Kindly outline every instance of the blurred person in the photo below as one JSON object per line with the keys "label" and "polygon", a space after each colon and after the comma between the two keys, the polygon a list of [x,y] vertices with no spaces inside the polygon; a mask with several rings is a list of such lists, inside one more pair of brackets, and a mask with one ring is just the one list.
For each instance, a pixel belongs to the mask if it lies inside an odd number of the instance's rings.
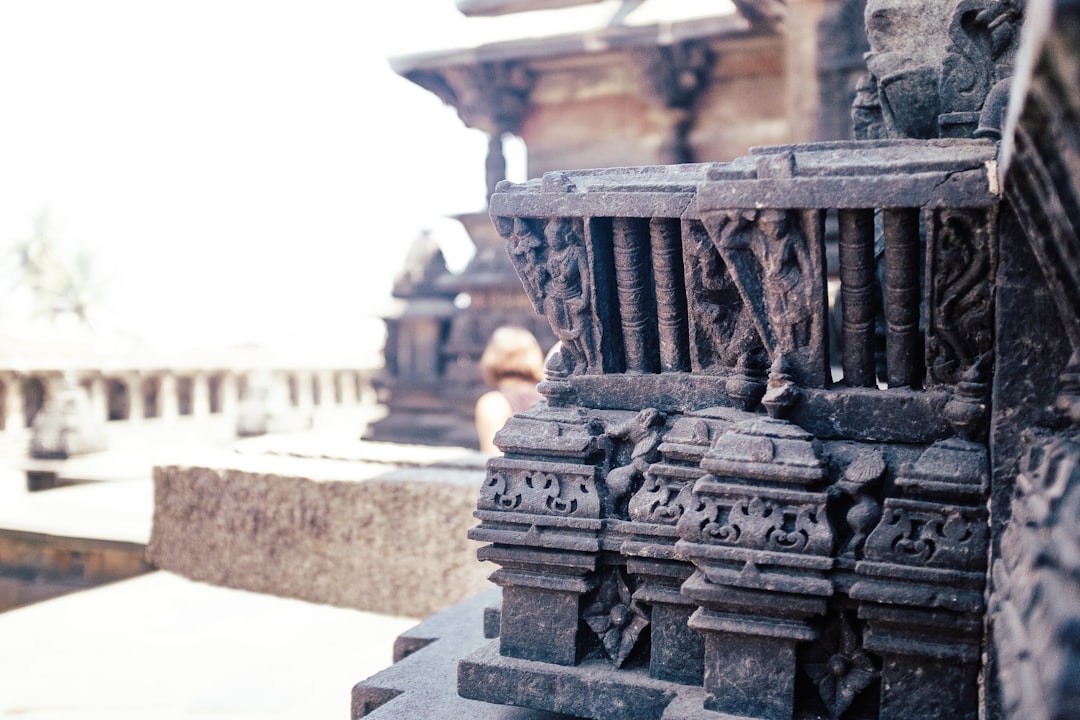
{"label": "blurred person", "polygon": [[488,454],[496,454],[500,452],[493,442],[495,434],[514,414],[524,412],[542,397],[536,387],[543,377],[544,355],[536,338],[528,331],[519,327],[503,326],[493,332],[480,360],[481,373],[486,384],[494,389],[480,397],[475,406],[475,421],[481,451]]}

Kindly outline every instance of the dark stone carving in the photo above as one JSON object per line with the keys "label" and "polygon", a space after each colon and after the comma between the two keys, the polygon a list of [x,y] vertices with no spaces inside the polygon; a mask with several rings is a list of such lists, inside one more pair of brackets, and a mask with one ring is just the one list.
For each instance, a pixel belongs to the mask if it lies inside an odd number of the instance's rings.
{"label": "dark stone carving", "polygon": [[868,75],[860,82],[853,108],[853,121],[858,139],[960,137],[1001,137],[1000,129],[1022,21],[1023,3],[1006,0],[962,0],[956,3],[915,3],[892,0],[868,0],[866,13],[868,38],[872,49],[867,58]]}
{"label": "dark stone carving", "polygon": [[503,223],[496,223],[500,233],[510,238],[508,252],[537,311],[547,317],[555,334],[563,344],[565,366],[568,371],[580,373],[598,367],[597,345],[590,314],[592,286],[591,273],[582,243],[580,225],[568,219],[550,219],[540,231],[541,221],[518,217],[509,228]]}
{"label": "dark stone carving", "polygon": [[[863,648],[857,620],[850,611],[836,613],[829,618],[817,640],[800,649],[798,656],[799,667],[815,685],[827,718],[872,718],[878,715],[873,711],[875,704],[867,695],[874,690],[880,678],[880,661]],[[852,709],[857,700],[862,701]]]}
{"label": "dark stone carving", "polygon": [[[493,577],[506,589],[499,669],[528,677],[530,660],[569,666],[600,654],[612,667],[609,681],[630,691],[646,687],[632,667],[648,665],[648,676],[683,684],[677,703],[696,702],[699,713],[786,720],[816,712],[831,717],[910,717],[932,706],[928,716],[945,720],[947,707],[975,708],[988,539],[986,401],[994,350],[985,319],[993,316],[997,196],[989,191],[986,168],[994,146],[975,141],[885,142],[773,148],[728,164],[556,173],[524,186],[501,185],[491,211],[530,296],[568,345],[548,369],[548,407],[514,418],[496,440],[507,456],[490,464],[473,537],[491,544],[480,555],[503,566]],[[832,383],[826,340],[824,219],[832,211],[840,213],[844,384]],[[464,694],[494,702],[523,703],[518,693],[470,683]],[[877,386],[874,333],[884,326],[886,388]],[[919,669],[937,663],[950,683],[946,701],[928,699],[941,689]],[[971,254],[971,276],[932,272]],[[562,280],[552,279],[552,257],[576,257]],[[883,275],[874,267],[875,216],[880,217]],[[585,713],[592,705],[561,700],[560,710]],[[529,634],[543,617],[545,635]]]}
{"label": "dark stone carving", "polygon": [[767,361],[751,315],[744,307],[737,288],[719,252],[712,243],[701,223],[690,221],[684,231],[684,256],[688,303],[692,309],[688,312],[690,328],[691,368],[698,372],[716,372],[718,367],[733,369],[742,365],[740,374],[746,378],[746,403],[752,408],[763,391],[760,380],[753,375],[762,373]]}
{"label": "dark stone carving", "polygon": [[859,455],[845,470],[840,481],[830,488],[830,494],[835,498],[846,498],[843,512],[844,522],[850,535],[841,549],[841,555],[848,558],[862,557],[864,545],[868,536],[881,518],[882,508],[877,495],[887,467],[879,451],[871,451]]}
{"label": "dark stone carving", "polygon": [[610,516],[625,516],[623,509],[627,496],[637,490],[648,475],[652,464],[660,459],[659,449],[662,442],[662,430],[666,417],[654,408],[645,408],[632,420],[606,431],[605,436],[614,440],[627,439],[633,444],[628,462],[612,469],[607,475],[606,485],[611,505]]}
{"label": "dark stone carving", "polygon": [[601,501],[594,468],[563,463],[527,463],[517,460],[495,458],[489,464],[487,477],[478,504],[478,509],[576,517],[601,517]]}
{"label": "dark stone carving", "polygon": [[[1023,3],[1010,0],[961,0],[955,7],[949,29],[949,46],[943,59],[939,89],[942,113],[938,120],[941,137],[1000,136],[1004,102],[992,96],[992,92],[1007,98],[1007,86],[1013,70],[1013,64],[1018,42]],[[984,106],[994,109],[994,113],[982,118]]]}
{"label": "dark stone carving", "polygon": [[1080,602],[1077,579],[1080,574],[1080,547],[1074,531],[1080,521],[1080,444],[1075,430],[1057,435],[1029,437],[1012,507],[1012,519],[1002,539],[1002,556],[994,565],[994,583],[998,589],[992,607],[995,639],[1000,657],[1004,706],[1009,717],[1064,718],[1074,711],[1080,699],[1076,668],[1080,660],[1080,649],[1075,630]]}
{"label": "dark stone carving", "polygon": [[[856,112],[868,141],[760,149],[731,163],[555,173],[529,185],[501,185],[491,210],[532,300],[566,338],[543,389],[549,402],[511,420],[497,440],[507,457],[490,463],[473,533],[505,593],[499,641],[463,662],[458,689],[468,697],[590,717],[899,720],[1055,720],[1072,716],[1079,701],[1080,618],[1080,299],[1077,118],[1080,107],[1068,81],[1080,66],[1075,3],[1060,11],[1068,21],[1041,33],[1054,39],[1039,64],[1015,60],[1019,5],[963,0],[951,7],[873,0],[867,12],[872,53]],[[827,349],[825,226],[834,212],[839,230],[840,358],[844,381],[835,383]],[[1035,67],[1034,89],[1001,134],[1009,148],[953,135],[996,137],[1003,90],[1014,66]],[[577,256],[561,280],[552,279],[552,257]],[[883,328],[884,365],[878,373],[877,328]]]}
{"label": "dark stone carving", "polygon": [[586,607],[583,613],[583,620],[598,637],[603,651],[616,667],[620,667],[627,661],[649,623],[648,611],[640,602],[634,599],[624,572],[616,567],[609,570],[604,580],[596,590],[594,599]]}
{"label": "dark stone carving", "polygon": [[730,268],[745,304],[752,309],[756,327],[770,357],[784,356],[799,379],[812,386],[823,386],[826,361],[823,355],[823,262],[820,219],[817,214],[775,210],[743,211],[706,216],[706,222],[718,250]]}
{"label": "dark stone carving", "polygon": [[[973,371],[993,349],[993,331],[992,298],[997,260],[994,216],[992,211],[985,209],[955,210],[938,208],[929,219],[928,237],[931,285],[927,359],[928,384],[957,384],[964,374]],[[985,383],[986,369],[982,368],[980,373]]]}

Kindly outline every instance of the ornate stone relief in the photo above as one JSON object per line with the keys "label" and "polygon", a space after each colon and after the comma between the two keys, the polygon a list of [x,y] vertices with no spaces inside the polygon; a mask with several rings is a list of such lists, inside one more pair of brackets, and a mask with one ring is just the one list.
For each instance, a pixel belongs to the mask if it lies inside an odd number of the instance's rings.
{"label": "ornate stone relief", "polygon": [[[880,140],[762,149],[728,164],[558,172],[524,185],[503,184],[491,201],[492,216],[535,307],[546,316],[565,347],[548,368],[547,406],[513,419],[497,440],[507,455],[490,463],[472,537],[490,544],[480,554],[502,565],[493,577],[505,587],[500,663],[471,663],[467,696],[520,705],[525,689],[492,690],[501,672],[527,679],[531,661],[583,666],[621,693],[644,693],[662,679],[679,700],[626,716],[701,719],[710,717],[970,720],[977,716],[987,558],[990,549],[988,403],[994,368],[999,199],[987,177],[995,146],[978,140]],[[961,53],[958,37],[946,38],[949,17],[891,0],[871,7],[873,103],[879,136],[936,137],[942,108],[952,113],[963,63],[957,60],[942,71],[942,58]],[[839,220],[842,382],[834,381],[827,346],[825,223],[831,213]],[[888,44],[889,23],[900,17],[933,30],[916,53]],[[1007,9],[976,16],[991,34],[1015,16]],[[532,706],[598,717],[585,692],[578,704]],[[1001,70],[1008,71],[1009,50],[994,44]],[[543,637],[534,637],[538,607],[544,608]],[[983,32],[964,20],[960,31]]]}

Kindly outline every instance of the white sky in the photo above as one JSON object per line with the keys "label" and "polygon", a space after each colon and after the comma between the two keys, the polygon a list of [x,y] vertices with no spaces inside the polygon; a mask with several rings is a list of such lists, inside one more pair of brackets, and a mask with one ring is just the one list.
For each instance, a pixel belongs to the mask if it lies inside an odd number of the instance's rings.
{"label": "white sky", "polygon": [[[358,318],[378,312],[410,242],[424,228],[431,228],[460,265],[471,246],[448,215],[484,208],[484,136],[463,127],[452,108],[390,71],[387,56],[458,46],[454,30],[463,20],[451,0],[92,0],[1,0],[0,5],[0,256],[30,234],[35,214],[46,208],[62,241],[93,251],[108,307],[154,340],[199,345],[246,341],[340,345],[369,342],[378,331]],[[11,282],[0,278],[0,304]]]}

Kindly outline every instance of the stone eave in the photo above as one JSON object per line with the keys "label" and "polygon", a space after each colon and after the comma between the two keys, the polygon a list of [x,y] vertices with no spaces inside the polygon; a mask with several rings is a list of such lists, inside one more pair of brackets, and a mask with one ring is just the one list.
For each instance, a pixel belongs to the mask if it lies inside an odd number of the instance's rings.
{"label": "stone eave", "polygon": [[467,16],[494,16],[526,11],[549,9],[555,9],[604,1],[602,0],[459,0],[456,4],[459,12]]}
{"label": "stone eave", "polygon": [[625,26],[598,29],[594,31],[534,38],[517,39],[490,43],[471,48],[463,48],[411,54],[390,58],[390,65],[395,72],[432,91],[423,81],[427,74],[451,67],[475,66],[487,63],[524,62],[558,57],[581,56],[602,52],[669,45],[688,40],[707,38],[741,37],[762,32],[761,27],[756,27],[738,13],[716,17],[676,22],[669,25]]}
{"label": "stone eave", "polygon": [[[457,7],[462,14],[471,17],[508,15],[521,12],[562,8],[595,3],[603,0],[458,0]],[[784,4],[775,0],[732,0],[740,13],[752,22],[771,23],[781,19],[784,9]]]}

